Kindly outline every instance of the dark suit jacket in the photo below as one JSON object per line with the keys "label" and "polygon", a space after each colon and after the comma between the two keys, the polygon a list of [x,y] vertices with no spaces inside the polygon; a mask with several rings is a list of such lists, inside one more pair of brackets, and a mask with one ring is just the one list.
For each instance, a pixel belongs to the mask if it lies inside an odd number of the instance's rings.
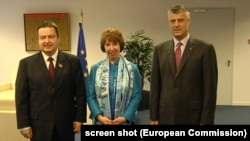
{"label": "dark suit jacket", "polygon": [[74,137],[73,128],[73,121],[86,122],[86,92],[84,83],[83,79],[83,75],[80,63],[77,57],[70,54],[65,53],[59,51],[57,61],[55,67],[55,79],[53,80],[50,79],[49,73],[44,60],[41,52],[35,54],[29,57],[25,58],[21,60],[19,66],[16,81],[16,105],[17,127],[18,129],[26,127],[31,126],[33,131],[33,139],[40,139],[42,141],[48,141],[52,134],[54,124],[59,134],[64,141],[73,141]]}
{"label": "dark suit jacket", "polygon": [[218,72],[216,54],[213,45],[197,39],[190,38],[187,44],[182,57],[178,71],[175,70],[174,44],[173,40],[167,41],[155,47],[152,69],[152,74],[150,84],[151,95],[150,106],[150,116],[151,120],[159,120],[159,124],[214,124],[214,120],[216,104],[217,90],[217,86]]}

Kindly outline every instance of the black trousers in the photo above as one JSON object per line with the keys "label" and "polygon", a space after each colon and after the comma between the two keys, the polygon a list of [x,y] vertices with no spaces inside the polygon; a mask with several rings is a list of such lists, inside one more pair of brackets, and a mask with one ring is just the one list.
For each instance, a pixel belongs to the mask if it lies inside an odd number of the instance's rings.
{"label": "black trousers", "polygon": [[51,140],[52,141],[61,141],[61,140],[57,131],[56,127],[54,126],[52,135]]}

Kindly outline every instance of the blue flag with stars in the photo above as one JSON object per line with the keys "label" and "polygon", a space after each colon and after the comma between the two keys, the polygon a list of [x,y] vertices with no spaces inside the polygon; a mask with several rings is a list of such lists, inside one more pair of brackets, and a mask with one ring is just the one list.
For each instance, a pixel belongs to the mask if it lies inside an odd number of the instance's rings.
{"label": "blue flag with stars", "polygon": [[87,57],[86,50],[85,41],[84,34],[82,26],[82,24],[80,21],[79,26],[79,33],[78,42],[77,55],[80,61],[83,72],[83,75],[85,83],[85,87],[87,88],[88,84],[88,70]]}

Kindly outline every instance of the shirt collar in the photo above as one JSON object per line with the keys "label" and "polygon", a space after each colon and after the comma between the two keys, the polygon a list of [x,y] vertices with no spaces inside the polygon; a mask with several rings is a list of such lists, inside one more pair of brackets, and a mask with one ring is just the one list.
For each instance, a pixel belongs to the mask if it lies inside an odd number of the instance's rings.
{"label": "shirt collar", "polygon": [[42,51],[42,54],[45,61],[50,57],[52,57],[55,62],[56,62],[56,61],[58,54],[58,48],[55,53],[51,56],[49,56]]}
{"label": "shirt collar", "polygon": [[181,42],[184,47],[185,47],[190,36],[188,33],[188,36],[187,36],[183,39],[180,41],[179,41],[175,38],[173,39],[174,41],[175,48],[176,46],[178,43],[178,42]]}

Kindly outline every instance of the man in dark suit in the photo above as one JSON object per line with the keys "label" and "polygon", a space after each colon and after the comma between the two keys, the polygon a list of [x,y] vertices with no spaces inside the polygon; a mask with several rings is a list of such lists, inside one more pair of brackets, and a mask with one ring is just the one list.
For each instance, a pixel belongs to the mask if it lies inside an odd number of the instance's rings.
{"label": "man in dark suit", "polygon": [[[174,38],[156,46],[154,52],[151,78],[150,85],[151,94],[150,105],[150,117],[152,125],[163,124],[194,124],[199,125],[210,124],[214,124],[215,111],[216,107],[217,89],[218,72],[216,54],[213,45],[201,40],[192,38],[189,34],[190,18],[190,12],[182,5],[175,5],[168,11],[169,25]],[[180,41],[180,55],[175,57],[178,54],[177,47]],[[177,63],[180,56],[181,57],[180,64]]]}
{"label": "man in dark suit", "polygon": [[[80,61],[78,59],[75,55],[69,54],[58,50],[59,40],[59,33],[57,25],[50,21],[46,21],[37,28],[38,41],[41,51],[35,54],[20,60],[16,81],[16,91],[15,93],[16,107],[17,127],[23,136],[30,139],[32,141],[74,141],[74,134],[80,132],[82,123],[86,121],[86,93]],[[46,60],[50,57],[53,57],[54,71],[54,78],[51,78],[48,70],[49,66],[49,61]]]}

